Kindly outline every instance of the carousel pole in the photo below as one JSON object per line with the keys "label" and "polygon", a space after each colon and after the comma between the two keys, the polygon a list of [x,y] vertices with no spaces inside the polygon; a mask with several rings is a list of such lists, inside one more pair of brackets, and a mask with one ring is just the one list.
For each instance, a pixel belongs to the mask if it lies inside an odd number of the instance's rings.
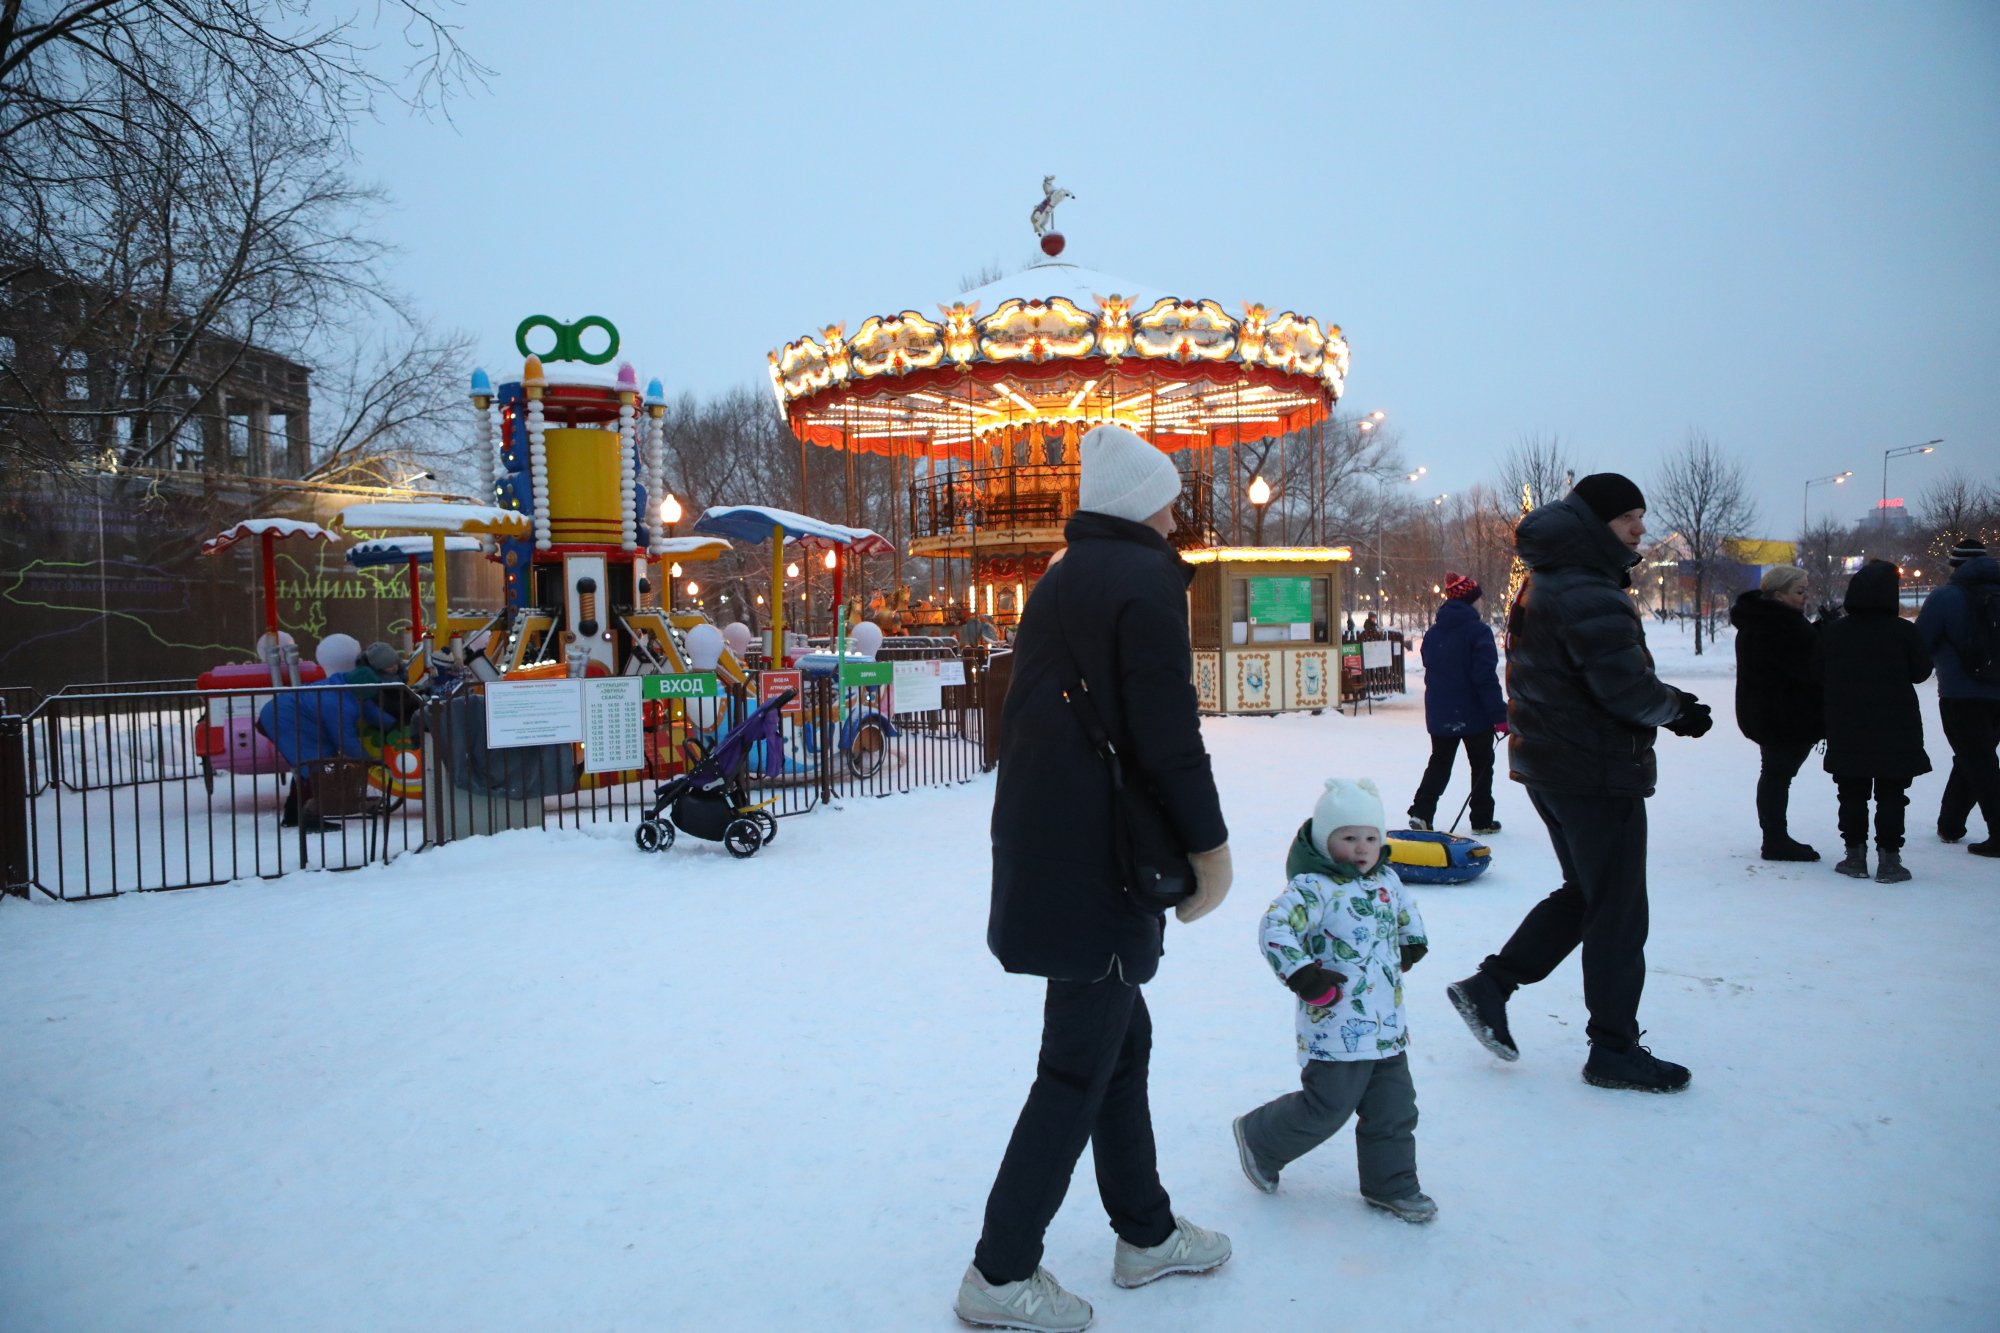
{"label": "carousel pole", "polygon": [[275,532],[267,529],[260,537],[262,579],[264,598],[265,628],[274,649],[279,641],[279,624],[277,606],[277,582],[275,566]]}
{"label": "carousel pole", "polygon": [[413,653],[419,649],[426,632],[423,620],[419,581],[419,556],[412,552],[408,557],[408,576],[411,619],[411,646]]}
{"label": "carousel pole", "polygon": [[783,598],[784,563],[783,556],[784,531],[782,526],[774,525],[772,539],[772,585],[774,592],[771,603],[772,662],[781,668],[785,662],[784,645],[784,632],[785,624]]}
{"label": "carousel pole", "polygon": [[445,550],[446,540],[443,531],[432,531],[432,560],[435,608],[432,629],[439,648],[448,652],[451,644],[452,630],[448,607],[447,571]]}

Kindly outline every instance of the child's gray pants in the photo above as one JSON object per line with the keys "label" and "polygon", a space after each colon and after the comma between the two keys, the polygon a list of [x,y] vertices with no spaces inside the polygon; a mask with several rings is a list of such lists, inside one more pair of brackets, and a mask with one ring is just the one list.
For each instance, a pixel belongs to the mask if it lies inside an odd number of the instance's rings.
{"label": "child's gray pants", "polygon": [[1395,1201],[1419,1192],[1414,1139],[1418,1113],[1406,1052],[1386,1059],[1362,1061],[1310,1061],[1301,1069],[1301,1091],[1279,1096],[1244,1117],[1244,1136],[1257,1163],[1274,1177],[1287,1165],[1327,1140],[1354,1115],[1360,1191],[1364,1196]]}

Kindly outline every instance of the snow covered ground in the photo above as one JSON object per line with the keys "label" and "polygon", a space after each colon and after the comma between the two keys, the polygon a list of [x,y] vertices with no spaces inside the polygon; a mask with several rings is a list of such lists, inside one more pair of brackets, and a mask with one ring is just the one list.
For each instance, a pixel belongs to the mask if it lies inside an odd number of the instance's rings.
{"label": "snow covered ground", "polygon": [[[747,862],[692,839],[647,859],[620,828],[501,835],[358,871],[85,904],[0,904],[0,1324],[32,1330],[944,1330],[994,1169],[1033,1070],[1041,985],[1002,974],[983,946],[990,779],[786,819],[777,843]],[[1648,1042],[1695,1071],[1688,1094],[1664,1099],[1588,1088],[1576,961],[1512,1005],[1522,1061],[1502,1066],[1473,1044],[1442,996],[1557,881],[1547,842],[1521,790],[1503,782],[1494,869],[1474,886],[1418,889],[1434,945],[1410,993],[1422,1181],[1443,1210],[1436,1226],[1411,1228],[1359,1203],[1349,1134],[1289,1169],[1277,1196],[1258,1195],[1237,1172],[1229,1118],[1296,1083],[1289,998],[1257,957],[1254,923],[1280,885],[1283,848],[1328,774],[1375,775],[1399,812],[1424,762],[1420,693],[1363,715],[1209,721],[1239,875],[1230,901],[1196,927],[1175,927],[1150,1002],[1158,1029],[1152,1090],[1163,1175],[1178,1210],[1234,1236],[1237,1257],[1215,1275],[1120,1292],[1108,1280],[1112,1243],[1086,1162],[1049,1237],[1046,1265],[1098,1307],[1098,1328],[1991,1328],[2000,1321],[1999,976],[2000,869],[1932,836],[1941,773],[1915,785],[1907,886],[1844,881],[1828,867],[1761,864],[1751,800],[1756,752],[1733,729],[1729,648],[1697,660],[1672,631],[1653,630],[1663,674],[1716,706],[1717,728],[1700,742],[1663,735],[1653,830]],[[1832,852],[1833,790],[1813,759],[1794,789],[1794,833]],[[1932,760],[1946,758],[1930,686],[1923,687]]]}

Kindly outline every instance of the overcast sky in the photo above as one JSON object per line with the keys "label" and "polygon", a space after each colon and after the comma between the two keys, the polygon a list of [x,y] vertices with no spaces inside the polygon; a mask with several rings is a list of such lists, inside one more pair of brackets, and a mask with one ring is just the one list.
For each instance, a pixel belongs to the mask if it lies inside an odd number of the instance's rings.
{"label": "overcast sky", "polygon": [[1495,457],[1524,435],[1561,435],[1587,469],[1626,470],[1642,483],[1696,426],[1745,463],[1768,536],[1794,535],[1806,478],[1853,468],[1853,482],[1812,490],[1813,513],[1859,518],[1881,494],[1883,450],[1943,436],[1940,452],[1891,464],[1889,494],[1912,500],[1950,467],[2000,481],[2000,3],[1415,5],[1306,4],[708,5],[471,0],[463,38],[494,75],[488,88],[454,104],[452,124],[391,118],[362,131],[359,172],[391,191],[398,281],[441,320],[476,332],[489,371],[513,369],[512,329],[525,314],[605,315],[622,329],[625,356],[678,392],[766,385],[765,352],[828,323],[936,305],[984,265],[1014,270],[1037,258],[1027,219],[1046,172],[1077,196],[1057,216],[1073,262],[1239,310],[1249,299],[1344,326],[1354,354],[1344,408],[1386,412],[1437,491],[1494,479]]}

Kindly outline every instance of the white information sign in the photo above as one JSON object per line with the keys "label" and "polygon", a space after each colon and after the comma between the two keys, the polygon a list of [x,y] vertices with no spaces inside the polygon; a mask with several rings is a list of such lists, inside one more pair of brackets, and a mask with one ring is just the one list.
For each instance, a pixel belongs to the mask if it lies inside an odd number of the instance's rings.
{"label": "white information sign", "polygon": [[937,710],[942,707],[942,681],[938,661],[899,661],[894,663],[894,712],[899,715]]}
{"label": "white information sign", "polygon": [[1363,640],[1361,644],[1363,664],[1365,670],[1386,669],[1392,665],[1391,642],[1385,639],[1379,640]]}
{"label": "white information sign", "polygon": [[940,673],[940,684],[944,686],[964,686],[966,682],[963,659],[961,658],[940,659],[936,664]]}
{"label": "white information sign", "polygon": [[617,772],[642,768],[645,764],[644,679],[639,677],[584,679],[581,683],[585,772],[592,773]]}
{"label": "white information sign", "polygon": [[582,741],[581,681],[573,679],[527,681],[495,681],[484,687],[488,747],[503,748]]}
{"label": "white information sign", "polygon": [[1290,639],[1294,641],[1310,641],[1312,628],[1311,622],[1295,622],[1290,624]]}

